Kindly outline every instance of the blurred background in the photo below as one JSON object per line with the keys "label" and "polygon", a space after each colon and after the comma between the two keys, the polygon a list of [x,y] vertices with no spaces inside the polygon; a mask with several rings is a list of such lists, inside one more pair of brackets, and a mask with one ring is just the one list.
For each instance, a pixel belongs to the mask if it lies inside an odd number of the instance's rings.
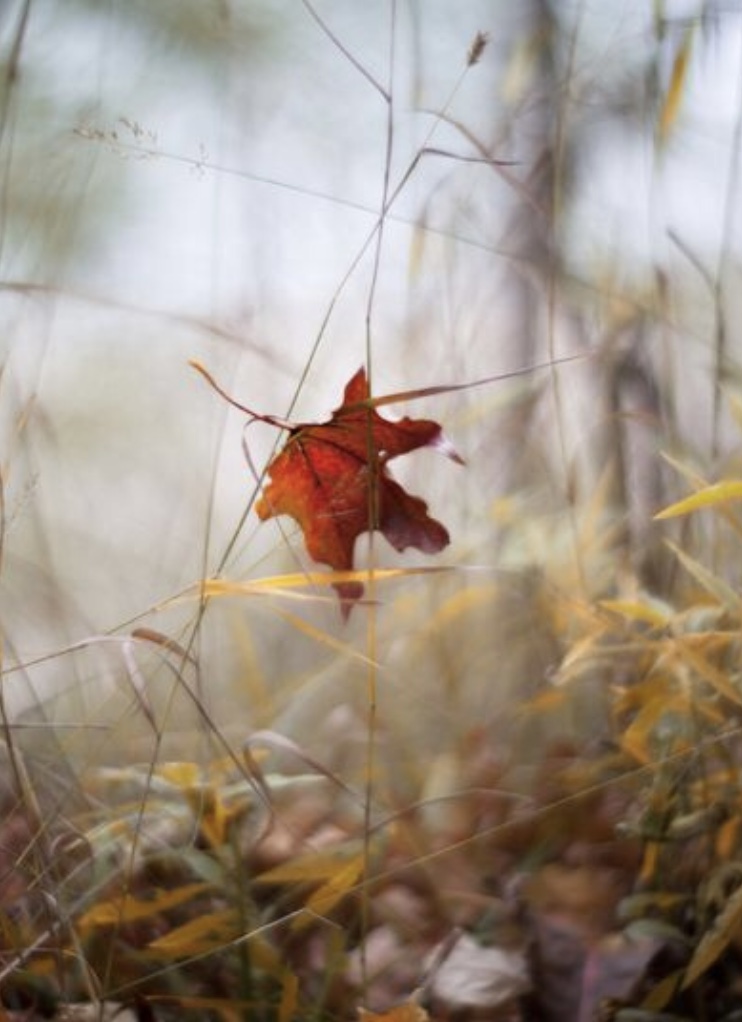
{"label": "blurred background", "polygon": [[[448,577],[409,577],[379,588],[380,714],[403,748],[442,747],[449,737],[497,721],[512,694],[536,691],[559,659],[549,594],[614,593],[630,585],[663,595],[669,571],[650,516],[683,490],[660,453],[683,459],[709,479],[737,471],[733,391],[739,379],[740,229],[739,149],[742,130],[742,7],[728,0],[520,0],[425,0],[352,4],[329,0],[6,0],[0,11],[0,383],[2,710],[17,740],[61,749],[73,764],[193,753],[192,734],[242,739],[255,727],[274,727],[343,758],[364,712],[367,609],[358,607],[346,627],[324,589],[302,603],[271,596],[212,600],[202,617],[191,586],[216,572],[243,581],[310,566],[292,522],[261,524],[250,508],[256,487],[242,445],[261,472],[278,438],[269,426],[250,427],[187,364],[197,357],[236,398],[255,411],[319,422],[339,404],[345,382],[371,352],[374,394],[471,381],[578,355],[569,363],[389,409],[437,419],[468,464],[464,469],[423,450],[394,471],[448,525],[453,544],[434,561],[374,544],[378,564],[456,566]],[[164,638],[189,649],[199,667],[173,671]]]}

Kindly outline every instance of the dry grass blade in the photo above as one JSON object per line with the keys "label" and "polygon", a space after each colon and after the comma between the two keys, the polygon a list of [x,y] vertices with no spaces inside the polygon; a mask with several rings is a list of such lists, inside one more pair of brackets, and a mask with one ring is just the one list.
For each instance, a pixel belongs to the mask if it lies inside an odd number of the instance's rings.
{"label": "dry grass blade", "polygon": [[722,579],[671,541],[665,540],[666,545],[673,552],[687,572],[722,606],[732,614],[740,613],[740,598],[733,588]]}
{"label": "dry grass blade", "polygon": [[306,765],[313,771],[331,781],[334,785],[347,794],[355,801],[360,801],[360,796],[352,787],[348,785],[337,775],[304,749],[296,742],[284,735],[268,729],[254,732],[243,744],[243,753],[248,761],[249,768],[253,776],[259,776],[261,780],[261,786],[267,790],[267,785],[253,755],[253,748],[258,747],[267,747],[277,752],[287,753]]}
{"label": "dry grass blade", "polygon": [[445,384],[397,392],[381,396],[369,398],[361,404],[365,407],[377,408],[392,404],[410,401],[451,393],[465,391],[524,376],[581,361],[590,357],[586,353],[558,358],[481,378],[460,384]]}
{"label": "dry grass blade", "polygon": [[736,480],[727,480],[704,487],[693,494],[664,508],[654,516],[655,520],[663,520],[693,512],[703,508],[716,507],[732,502],[742,500],[742,481]]}
{"label": "dry grass blade", "polygon": [[661,145],[666,143],[677,121],[683,98],[686,91],[691,54],[696,25],[692,23],[685,28],[682,40],[674,59],[670,81],[660,112],[659,123],[659,136]]}
{"label": "dry grass blade", "polygon": [[327,631],[317,628],[297,615],[293,614],[281,607],[274,607],[275,612],[297,631],[307,636],[320,645],[324,646],[340,654],[368,665],[373,663],[366,654],[352,646],[337,639]]}

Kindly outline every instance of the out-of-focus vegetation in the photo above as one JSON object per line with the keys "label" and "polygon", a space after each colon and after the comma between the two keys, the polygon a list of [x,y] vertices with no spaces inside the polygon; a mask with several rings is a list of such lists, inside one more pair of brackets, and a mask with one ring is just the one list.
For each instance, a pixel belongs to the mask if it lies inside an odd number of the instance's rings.
{"label": "out-of-focus vegetation", "polygon": [[[735,1019],[741,980],[740,822],[740,403],[737,317],[741,13],[720,4],[496,2],[355,4],[227,0],[145,3],[15,0],[0,12],[0,624],[0,1017],[109,1017],[119,1005],[134,1018],[346,1019],[362,1007],[400,1022],[425,1019]],[[195,357],[247,406],[284,420],[324,421],[351,373],[365,363],[374,395],[451,384],[451,390],[389,410],[442,421],[468,467],[450,467],[425,450],[395,471],[450,529],[453,543],[433,560],[361,540],[356,551],[368,597],[343,624],[328,573],[309,562],[290,518],[260,525],[253,506],[281,431],[230,410],[187,365]]]}

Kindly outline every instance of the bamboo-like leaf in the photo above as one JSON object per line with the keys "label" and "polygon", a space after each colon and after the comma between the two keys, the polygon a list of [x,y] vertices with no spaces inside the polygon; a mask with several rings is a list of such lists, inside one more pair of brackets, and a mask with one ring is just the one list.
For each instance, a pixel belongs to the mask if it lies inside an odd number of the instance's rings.
{"label": "bamboo-like leaf", "polygon": [[218,789],[213,787],[205,790],[203,794],[203,802],[199,809],[199,829],[211,848],[218,849],[224,846],[227,842],[231,822],[240,814],[241,807],[235,805],[227,806]]}
{"label": "bamboo-like leaf", "polygon": [[738,613],[740,608],[740,601],[736,592],[725,582],[711,572],[699,562],[686,553],[678,546],[670,541],[665,540],[666,544],[674,553],[688,573],[727,610],[734,614]]}
{"label": "bamboo-like leaf", "polygon": [[690,642],[677,639],[673,645],[683,659],[693,670],[719,693],[730,701],[742,706],[742,693],[737,686],[733,683],[725,672],[714,665],[700,652],[693,648]]}
{"label": "bamboo-like leaf", "polygon": [[[641,1007],[648,1012],[661,1012],[678,993],[683,976],[682,970],[675,970],[655,985],[643,1001]],[[651,1018],[657,1019],[657,1015],[652,1015]]]}
{"label": "bamboo-like leaf", "polygon": [[83,930],[135,922],[166,911],[191,900],[210,888],[209,884],[199,882],[176,888],[172,890],[158,891],[151,899],[139,899],[129,895],[99,903],[94,905],[78,919],[77,926]]}
{"label": "bamboo-like leaf", "polygon": [[518,708],[519,714],[535,714],[544,713],[549,714],[564,705],[569,698],[569,694],[565,685],[547,687],[540,691],[534,696],[522,702]]}
{"label": "bamboo-like leaf", "polygon": [[297,1013],[299,988],[299,980],[297,975],[292,971],[287,969],[282,976],[281,997],[278,1013],[278,1022],[292,1022]]}
{"label": "bamboo-like leaf", "polygon": [[314,916],[327,916],[357,884],[363,872],[365,860],[363,853],[357,855],[334,872],[332,876],[319,888],[313,893],[304,906],[307,912],[296,917],[292,925],[293,930],[299,930],[311,924]]}
{"label": "bamboo-like leaf", "polygon": [[338,875],[346,866],[356,864],[359,857],[354,848],[351,859],[343,849],[337,849],[333,851],[312,853],[294,858],[254,877],[254,882],[275,884],[284,883],[304,883],[329,882],[332,877]]}
{"label": "bamboo-like leaf", "polygon": [[716,854],[719,861],[729,861],[736,855],[736,851],[739,845],[740,827],[742,820],[739,815],[735,815],[721,824],[717,832],[715,843]]}
{"label": "bamboo-like leaf", "polygon": [[664,450],[661,454],[662,459],[682,477],[686,480],[691,487],[695,489],[700,489],[709,485],[708,480],[703,477],[697,470],[674,457]]}
{"label": "bamboo-like leaf", "polygon": [[659,627],[667,625],[670,619],[670,613],[660,610],[655,606],[641,601],[619,600],[606,599],[599,601],[599,605],[603,608],[618,614],[632,621],[642,622]]}
{"label": "bamboo-like leaf", "polygon": [[726,949],[742,923],[742,887],[739,887],[731,896],[711,927],[701,939],[686,970],[682,985],[683,990],[692,985],[721,955]]}
{"label": "bamboo-like leaf", "polygon": [[238,912],[231,908],[208,913],[190,920],[151,942],[148,947],[150,951],[173,959],[193,957],[219,948],[230,943],[240,935]]}
{"label": "bamboo-like leaf", "polygon": [[642,862],[638,880],[642,886],[649,886],[657,882],[661,844],[653,840],[646,840]]}
{"label": "bamboo-like leaf", "polygon": [[654,520],[662,520],[690,513],[703,508],[714,507],[738,500],[742,500],[742,480],[724,480],[719,482],[706,486],[687,497],[665,508],[654,516]]}
{"label": "bamboo-like leaf", "polygon": [[595,664],[605,657],[605,653],[600,644],[600,634],[588,634],[588,635],[575,641],[567,651],[553,680],[554,684],[560,686],[568,683],[593,668]]}
{"label": "bamboo-like leaf", "polygon": [[[620,747],[633,756],[641,763],[646,765],[654,761],[658,751],[653,745],[658,733],[659,726],[674,714],[679,718],[690,719],[691,707],[691,695],[683,690],[676,690],[669,679],[661,676],[644,683],[645,699],[638,714],[620,738]],[[670,751],[670,743],[675,751],[677,739],[687,744],[688,740],[679,727],[672,733],[663,733],[663,753]]]}

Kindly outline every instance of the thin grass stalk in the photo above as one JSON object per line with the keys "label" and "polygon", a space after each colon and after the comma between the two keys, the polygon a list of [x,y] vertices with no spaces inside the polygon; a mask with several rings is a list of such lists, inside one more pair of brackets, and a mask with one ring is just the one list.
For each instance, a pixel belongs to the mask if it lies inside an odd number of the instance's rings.
{"label": "thin grass stalk", "polygon": [[[551,144],[551,165],[552,171],[550,207],[547,212],[548,262],[546,267],[547,301],[547,330],[549,360],[553,366],[556,357],[555,342],[555,314],[557,295],[557,218],[561,211],[561,204],[564,188],[565,157],[568,137],[569,87],[574,75],[578,38],[585,5],[582,0],[576,12],[573,30],[569,37],[567,67],[565,77],[566,85],[561,88],[562,104],[555,106],[555,135]],[[569,463],[565,422],[564,399],[557,368],[551,368],[551,384],[554,402],[559,453],[567,480],[569,475]],[[571,539],[578,579],[584,593],[589,589],[579,541],[579,529],[574,501],[567,481],[567,502]],[[538,16],[544,27],[553,27],[554,16],[546,4],[539,2]],[[555,60],[553,34],[545,30],[546,45],[551,47],[550,60]]]}
{"label": "thin grass stalk", "polygon": [[737,113],[733,132],[729,167],[722,213],[723,217],[721,241],[714,288],[715,344],[714,356],[712,436],[711,451],[712,461],[716,461],[720,452],[720,433],[722,398],[722,386],[726,373],[725,365],[727,341],[726,318],[724,304],[726,293],[724,278],[727,265],[736,259],[732,248],[735,220],[734,215],[740,175],[740,147],[742,143],[742,63],[738,72]]}
{"label": "thin grass stalk", "polygon": [[[228,847],[232,851],[236,888],[236,895],[241,933],[248,932],[252,924],[247,907],[250,901],[249,884],[242,861],[239,845],[233,828],[230,828]],[[237,946],[238,968],[238,982],[237,999],[252,1004],[256,994],[256,985],[249,944],[246,940]],[[242,1013],[245,1022],[256,1019],[252,1009],[244,1009]],[[264,1018],[264,1013],[260,1012],[259,1018]]]}
{"label": "thin grass stalk", "polygon": [[[378,669],[377,665],[378,631],[378,617],[376,604],[375,555],[374,535],[379,523],[379,454],[374,448],[373,431],[373,410],[369,409],[367,417],[367,433],[369,476],[368,509],[369,533],[369,568],[368,591],[370,603],[367,619],[366,652],[369,661],[366,673],[367,720],[363,836],[363,856],[361,902],[360,966],[363,995],[366,1001],[369,987],[367,940],[370,929],[370,900],[371,844],[378,719]],[[389,39],[388,88],[382,92],[386,105],[386,136],[380,214],[374,249],[373,269],[369,289],[366,313],[366,346],[365,357],[369,394],[373,396],[373,349],[372,320],[384,238],[385,215],[389,204],[391,165],[394,140],[394,95],[393,86],[396,34],[396,0],[391,0]]]}

